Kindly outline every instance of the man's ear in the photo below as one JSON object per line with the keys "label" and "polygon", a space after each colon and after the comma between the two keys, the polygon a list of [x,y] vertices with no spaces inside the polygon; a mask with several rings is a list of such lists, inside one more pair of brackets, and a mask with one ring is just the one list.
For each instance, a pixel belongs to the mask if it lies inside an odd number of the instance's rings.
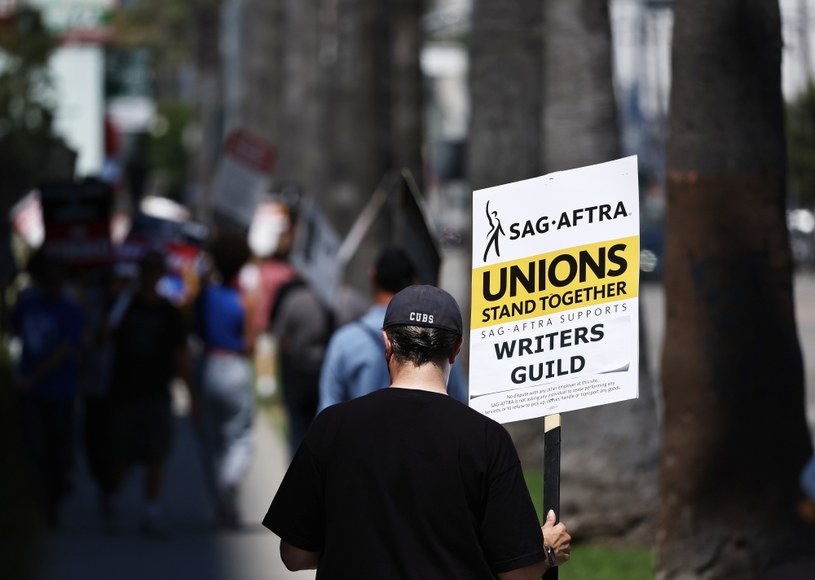
{"label": "man's ear", "polygon": [[453,353],[449,358],[449,362],[451,365],[454,364],[455,360],[460,353],[461,348],[463,343],[463,338],[459,337],[455,345]]}
{"label": "man's ear", "polygon": [[392,343],[385,330],[382,330],[382,335],[385,346],[385,350],[384,354],[386,362],[390,362],[392,354]]}

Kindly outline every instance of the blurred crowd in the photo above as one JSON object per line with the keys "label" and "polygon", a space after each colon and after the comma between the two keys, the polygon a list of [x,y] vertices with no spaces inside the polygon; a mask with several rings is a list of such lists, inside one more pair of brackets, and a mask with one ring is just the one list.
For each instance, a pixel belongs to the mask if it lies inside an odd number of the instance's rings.
{"label": "blurred crowd", "polygon": [[[141,533],[158,538],[168,533],[162,502],[167,462],[173,443],[174,417],[183,402],[202,449],[213,522],[228,529],[241,526],[237,497],[254,452],[253,426],[259,394],[281,401],[286,409],[291,450],[295,450],[318,410],[390,384],[380,342],[381,318],[390,296],[416,280],[416,269],[402,248],[384,248],[370,272],[371,296],[344,305],[341,318],[294,268],[288,259],[297,226],[297,205],[278,198],[270,206],[279,223],[273,235],[228,228],[212,230],[197,262],[176,272],[172,258],[160,248],[146,247],[138,256],[92,269],[75,269],[48,252],[34,251],[16,281],[6,327],[12,336],[13,385],[28,476],[45,524],[58,529],[61,509],[74,484],[80,452],[96,486],[100,521],[116,527],[122,487],[138,472],[142,478]],[[466,387],[459,367],[450,393],[465,401]],[[332,365],[323,365],[327,351],[331,352]]]}

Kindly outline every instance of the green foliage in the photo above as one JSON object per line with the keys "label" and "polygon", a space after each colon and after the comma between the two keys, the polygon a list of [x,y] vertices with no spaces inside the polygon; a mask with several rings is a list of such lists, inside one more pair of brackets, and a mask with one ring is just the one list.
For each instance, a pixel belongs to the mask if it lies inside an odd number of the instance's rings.
{"label": "green foliage", "polygon": [[161,195],[184,202],[183,190],[189,181],[190,153],[184,139],[190,124],[194,122],[194,107],[190,104],[178,101],[178,70],[190,64],[194,57],[196,35],[202,33],[194,27],[196,11],[211,4],[217,4],[217,0],[135,0],[117,12],[116,33],[117,41],[121,47],[137,47],[149,49],[152,55],[155,75],[155,93],[159,104],[156,124],[151,135],[144,135],[141,145],[146,156],[146,165],[158,179]]}
{"label": "green foliage", "polygon": [[191,105],[180,102],[164,102],[159,105],[157,129],[151,137],[148,144],[148,158],[149,166],[160,176],[164,195],[182,203],[185,185],[188,181],[189,161],[189,156],[185,143],[185,134],[194,116]]}
{"label": "green foliage", "polygon": [[47,65],[50,55],[56,44],[55,40],[47,30],[38,11],[31,8],[21,8],[0,23],[0,47],[11,60],[5,64],[5,69],[18,73],[26,69],[39,68]]}
{"label": "green foliage", "polygon": [[651,551],[644,549],[607,548],[587,545],[578,545],[573,548],[571,561],[560,570],[559,580],[652,580],[656,577],[653,569]]}
{"label": "green foliage", "polygon": [[0,25],[0,50],[3,58],[0,67],[0,138],[21,134],[43,133],[50,134],[51,124],[53,118],[52,109],[45,97],[50,86],[47,70],[48,61],[55,46],[55,40],[46,29],[38,11],[31,9],[21,9]]}
{"label": "green foliage", "polygon": [[161,57],[163,65],[174,67],[189,61],[191,49],[190,13],[193,8],[188,0],[135,0],[126,9],[118,10],[116,26],[118,42],[125,46],[139,46],[148,47]]}
{"label": "green foliage", "polygon": [[[643,548],[615,548],[582,544],[573,546],[571,561],[559,571],[559,580],[652,580],[656,577],[653,568],[651,551]],[[524,469],[524,477],[540,521],[543,521],[543,496],[544,474],[541,470]]]}
{"label": "green foliage", "polygon": [[47,99],[50,82],[47,66],[49,58],[56,45],[56,40],[46,29],[38,11],[28,8],[22,8],[0,22],[0,192],[6,199],[15,198],[34,183],[43,154],[48,148],[52,139],[53,105]]}
{"label": "green foliage", "polygon": [[815,206],[815,85],[810,84],[800,95],[786,105],[786,128],[788,155],[789,198],[790,204],[794,206],[811,207]]}

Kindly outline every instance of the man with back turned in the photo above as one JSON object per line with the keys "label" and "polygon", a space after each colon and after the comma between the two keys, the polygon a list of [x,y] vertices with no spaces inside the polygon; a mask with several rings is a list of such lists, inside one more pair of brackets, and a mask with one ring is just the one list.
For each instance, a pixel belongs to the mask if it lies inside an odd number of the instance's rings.
{"label": "man with back turned", "polygon": [[433,286],[411,286],[396,294],[388,306],[383,325],[384,350],[391,377],[391,387],[325,409],[315,420],[291,464],[262,523],[281,538],[281,557],[289,570],[317,569],[317,578],[413,578],[425,580],[457,578],[510,580],[539,578],[552,566],[564,563],[570,556],[570,535],[551,511],[540,528],[513,443],[504,427],[446,395],[449,372],[462,344],[462,317],[453,297]]}

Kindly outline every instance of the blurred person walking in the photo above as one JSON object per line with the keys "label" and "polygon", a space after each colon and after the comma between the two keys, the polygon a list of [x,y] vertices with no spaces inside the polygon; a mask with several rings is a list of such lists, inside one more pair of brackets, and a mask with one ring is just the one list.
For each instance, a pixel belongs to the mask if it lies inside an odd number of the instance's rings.
{"label": "blurred person walking", "polygon": [[258,206],[248,232],[247,241],[254,259],[242,269],[240,276],[240,286],[251,294],[254,305],[252,318],[253,328],[256,334],[254,354],[255,382],[258,394],[263,397],[268,397],[278,390],[278,378],[275,353],[277,346],[269,329],[271,308],[275,304],[280,288],[296,277],[296,270],[287,260],[291,248],[293,233],[291,209],[282,196],[276,195],[273,199]]}
{"label": "blurred person walking", "polygon": [[319,382],[326,346],[334,328],[334,314],[332,309],[323,304],[312,288],[300,276],[281,287],[271,313],[272,332],[278,344],[278,361],[281,377],[284,402],[289,420],[290,434],[290,448],[292,455],[302,440],[316,413],[319,400]]}
{"label": "blurred person walking", "polygon": [[[406,287],[416,282],[416,269],[410,258],[401,247],[385,247],[378,256],[369,273],[373,299],[373,304],[362,317],[339,328],[332,336],[328,345],[320,376],[318,412],[336,403],[347,401],[386,387],[390,384],[389,370],[385,358],[385,345],[382,333],[382,326],[387,306],[394,295]],[[449,395],[467,404],[467,385],[460,367],[457,362],[452,368],[448,389]]]}
{"label": "blurred person walking", "polygon": [[391,377],[390,387],[329,408],[319,414],[295,455],[262,523],[281,538],[280,555],[288,570],[317,569],[317,578],[397,578],[538,579],[551,568],[570,560],[570,535],[551,510],[541,528],[525,482],[520,461],[509,434],[500,424],[446,395],[449,373],[462,345],[462,319],[457,303],[449,294],[433,286],[409,286],[390,300],[383,322],[386,359]]}
{"label": "blurred person walking", "polygon": [[114,360],[111,384],[111,441],[114,452],[116,490],[120,491],[132,466],[141,464],[146,469],[143,490],[144,505],[140,528],[148,536],[164,536],[167,530],[160,501],[164,484],[165,466],[172,444],[173,417],[171,385],[174,378],[181,378],[190,395],[192,416],[196,415],[197,403],[187,347],[187,329],[180,311],[158,292],[158,284],[166,273],[165,256],[150,250],[140,261],[140,279],[137,291],[131,296],[126,296],[117,304],[112,327]]}
{"label": "blurred person walking", "polygon": [[21,340],[22,350],[13,383],[21,397],[23,434],[32,471],[33,485],[40,499],[47,523],[52,527],[59,527],[59,507],[72,485],[71,479],[75,453],[75,403],[78,390],[79,354],[84,332],[84,318],[80,305],[63,290],[66,277],[66,266],[41,251],[32,255],[27,267],[33,283],[20,293],[11,315],[11,331]]}
{"label": "blurred person walking", "polygon": [[203,354],[200,385],[202,433],[211,488],[214,495],[219,522],[226,527],[235,528],[240,526],[237,498],[239,487],[249,467],[254,448],[253,427],[255,400],[253,385],[254,375],[251,358],[256,336],[253,320],[254,305],[250,293],[242,291],[238,284],[239,273],[249,257],[249,249],[243,237],[222,235],[211,244],[210,253],[214,267],[213,278],[203,289],[196,302],[196,320],[197,332],[203,342]]}
{"label": "blurred person walking", "polygon": [[271,311],[281,287],[296,277],[296,271],[288,261],[293,235],[293,228],[291,210],[282,199],[276,199],[262,204],[258,208],[249,229],[247,242],[255,260],[246,266],[241,274],[242,284],[255,293],[255,306],[252,318],[254,330],[258,335],[268,331]]}
{"label": "blurred person walking", "polygon": [[107,519],[111,514],[111,501],[116,488],[116,477],[110,433],[111,425],[110,387],[114,350],[110,334],[111,316],[115,311],[117,302],[122,299],[125,280],[116,277],[113,268],[96,272],[94,276],[90,276],[82,300],[86,314],[88,332],[87,349],[84,365],[84,377],[81,390],[82,439],[88,469],[96,486],[99,511]]}

